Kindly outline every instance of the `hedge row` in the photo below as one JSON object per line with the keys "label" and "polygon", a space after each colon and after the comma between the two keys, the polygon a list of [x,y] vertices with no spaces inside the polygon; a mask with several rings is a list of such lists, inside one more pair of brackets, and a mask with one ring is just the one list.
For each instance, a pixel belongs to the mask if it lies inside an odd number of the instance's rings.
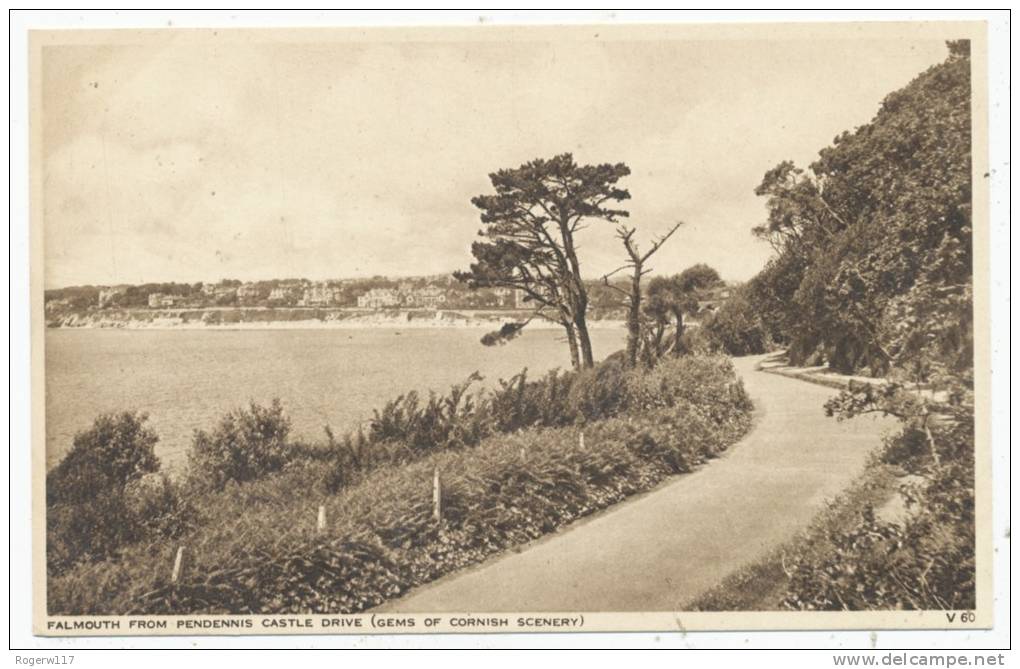
{"label": "hedge row", "polygon": [[[689,471],[737,440],[748,429],[750,404],[726,360],[686,358],[667,362],[630,382],[628,415],[577,426],[534,428],[487,438],[475,448],[436,452],[404,465],[379,467],[334,495],[318,487],[326,462],[296,459],[275,475],[189,500],[203,517],[202,525],[180,540],[185,550],[185,573],[177,584],[169,583],[177,542],[156,542],[132,546],[115,559],[81,565],[49,581],[50,614],[126,614],[354,612],[370,608],[440,576],[546,534],[578,518],[650,488],[674,474]],[[432,474],[437,468],[443,477],[443,521],[437,524],[432,515]],[[321,534],[315,527],[318,505],[326,506],[328,526]]]}
{"label": "hedge row", "polygon": [[188,526],[201,523],[190,500],[233,483],[244,483],[277,473],[288,463],[302,458],[327,462],[318,483],[331,493],[357,480],[375,467],[405,464],[431,452],[473,446],[489,436],[535,426],[560,426],[597,420],[622,411],[622,392],[627,380],[638,372],[626,370],[615,358],[584,372],[554,370],[536,379],[529,379],[526,369],[489,391],[472,391],[471,385],[482,378],[476,373],[444,394],[407,392],[375,411],[369,429],[337,438],[327,426],[325,443],[298,443],[290,438],[290,422],[278,400],[265,407],[252,403],[224,414],[212,429],[195,431],[184,481],[172,481],[162,473],[153,449],[159,438],[146,424],[146,414],[130,411],[98,416],[91,428],[76,435],[68,456],[47,475],[47,570],[53,577],[81,562],[110,558],[132,543],[178,537]]}

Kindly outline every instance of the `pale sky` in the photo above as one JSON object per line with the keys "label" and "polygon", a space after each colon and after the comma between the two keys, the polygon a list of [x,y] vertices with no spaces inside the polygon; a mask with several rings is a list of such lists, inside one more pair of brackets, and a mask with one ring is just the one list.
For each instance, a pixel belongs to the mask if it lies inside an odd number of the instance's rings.
{"label": "pale sky", "polygon": [[[46,286],[293,277],[324,278],[445,273],[467,267],[479,217],[469,198],[489,191],[488,172],[568,151],[581,163],[626,162],[633,172],[623,183],[633,194],[626,206],[644,244],[679,219],[687,223],[653,260],[656,273],[673,273],[699,261],[715,266],[726,279],[745,280],[759,270],[771,251],[749,233],[764,218],[764,202],[752,193],[765,171],[787,158],[805,167],[838,133],[870,121],[883,97],[946,56],[942,40],[609,41],[602,40],[363,43],[218,40],[213,36],[197,45],[165,39],[132,45],[50,46],[43,50],[43,171]],[[620,265],[623,251],[604,222],[583,233],[580,252],[584,275],[595,277]]]}

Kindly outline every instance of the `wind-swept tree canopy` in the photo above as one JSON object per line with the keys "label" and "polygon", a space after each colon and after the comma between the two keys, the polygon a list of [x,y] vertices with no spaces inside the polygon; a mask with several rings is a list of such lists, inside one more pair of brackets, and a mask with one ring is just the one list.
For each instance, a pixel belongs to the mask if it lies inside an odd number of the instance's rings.
{"label": "wind-swept tree canopy", "polygon": [[575,237],[593,221],[602,220],[612,222],[628,216],[628,211],[615,207],[618,203],[630,198],[629,192],[616,184],[631,172],[625,164],[578,165],[571,154],[565,153],[549,159],[536,159],[517,168],[500,170],[489,175],[495,193],[473,197],[472,203],[481,210],[481,239],[471,245],[475,261],[467,272],[456,272],[454,276],[474,288],[502,287],[522,290],[539,313],[565,327],[574,367],[593,365],[594,359],[586,322],[588,295],[582,278]]}
{"label": "wind-swept tree canopy", "polygon": [[686,269],[678,275],[667,277],[655,277],[649,282],[648,297],[645,308],[646,314],[657,324],[654,345],[659,346],[667,324],[672,320],[675,324],[673,350],[675,356],[683,352],[684,315],[696,315],[699,310],[699,303],[705,296],[706,290],[719,286],[722,282],[717,270],[705,264],[700,263]]}

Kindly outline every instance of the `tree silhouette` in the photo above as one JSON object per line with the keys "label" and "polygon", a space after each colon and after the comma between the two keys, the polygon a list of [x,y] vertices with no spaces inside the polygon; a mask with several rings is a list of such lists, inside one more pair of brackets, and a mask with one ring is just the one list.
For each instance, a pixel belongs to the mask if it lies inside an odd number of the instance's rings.
{"label": "tree silhouette", "polygon": [[629,192],[617,186],[617,182],[631,172],[625,164],[578,165],[571,154],[565,152],[550,159],[537,159],[513,169],[503,169],[489,175],[495,194],[475,196],[471,202],[481,210],[482,229],[478,233],[483,240],[472,243],[472,254],[475,259],[469,270],[457,272],[453,275],[473,288],[503,287],[524,291],[526,301],[535,306],[535,315],[552,320],[564,327],[574,368],[594,366],[594,358],[586,321],[588,298],[577,253],[576,236],[594,220],[616,221],[629,215],[625,210],[613,208],[613,204],[630,198]]}
{"label": "tree silhouette", "polygon": [[699,263],[672,277],[655,277],[649,282],[646,312],[657,326],[653,338],[655,353],[661,353],[661,341],[671,317],[675,324],[673,350],[675,357],[684,353],[683,336],[685,330],[684,315],[696,315],[699,310],[699,303],[705,296],[707,290],[721,285],[722,281],[717,271],[706,264]]}

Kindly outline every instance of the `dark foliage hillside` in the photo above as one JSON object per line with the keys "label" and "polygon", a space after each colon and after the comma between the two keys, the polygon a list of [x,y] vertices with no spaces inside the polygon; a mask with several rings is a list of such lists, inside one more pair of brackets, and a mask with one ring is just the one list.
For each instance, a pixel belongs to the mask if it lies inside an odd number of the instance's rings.
{"label": "dark foliage hillside", "polygon": [[[765,269],[748,283],[741,302],[730,307],[730,311],[745,309],[752,313],[727,314],[726,326],[744,322],[788,347],[793,364],[826,362],[839,371],[884,375],[891,367],[916,365],[922,348],[939,348],[938,355],[958,372],[968,367],[971,356],[971,136],[969,43],[951,41],[947,61],[924,72],[904,88],[887,96],[872,122],[838,136],[805,171],[786,160],[767,173],[755,193],[767,198],[768,220],[753,231],[777,251]],[[735,341],[757,341],[759,333]],[[917,369],[923,377],[934,371]]]}

